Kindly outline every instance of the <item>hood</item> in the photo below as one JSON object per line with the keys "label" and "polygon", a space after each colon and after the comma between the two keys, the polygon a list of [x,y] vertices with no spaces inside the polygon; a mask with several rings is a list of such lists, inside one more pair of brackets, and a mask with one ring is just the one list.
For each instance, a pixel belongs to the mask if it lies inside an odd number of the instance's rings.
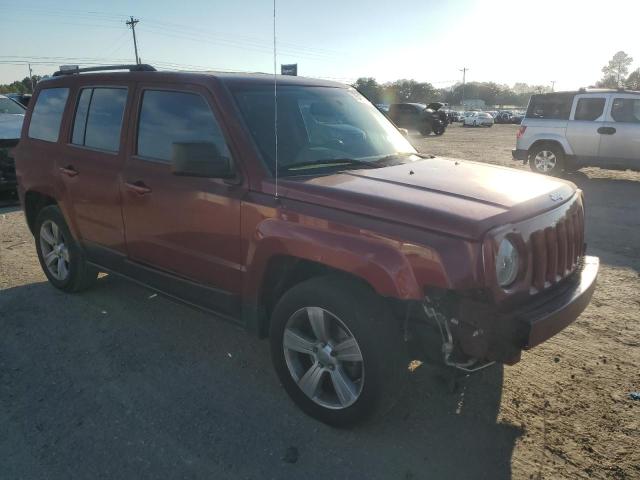
{"label": "hood", "polygon": [[577,188],[570,182],[500,166],[440,157],[375,169],[346,171],[332,175],[309,178],[302,177],[281,179],[283,197],[325,205],[330,207],[470,239],[478,239],[491,228],[523,220],[555,208],[572,198]]}
{"label": "hood", "polygon": [[24,114],[0,114],[0,139],[19,139],[21,134],[22,125],[24,120]]}

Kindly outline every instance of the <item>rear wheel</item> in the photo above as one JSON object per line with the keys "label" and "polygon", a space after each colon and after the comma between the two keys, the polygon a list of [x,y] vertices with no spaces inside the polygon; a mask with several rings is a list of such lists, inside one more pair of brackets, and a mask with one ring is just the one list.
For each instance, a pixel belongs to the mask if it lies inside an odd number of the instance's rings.
{"label": "rear wheel", "polygon": [[282,297],[273,312],[270,333],[272,359],[277,373],[287,393],[305,413],[327,424],[342,427],[352,425],[373,415],[387,412],[401,393],[406,375],[406,362],[400,328],[381,298],[365,286],[339,276],[326,276],[312,279],[295,286]]}
{"label": "rear wheel", "polygon": [[558,146],[551,144],[543,144],[533,148],[529,153],[529,161],[530,169],[535,172],[547,175],[558,175],[564,170],[564,152]]}
{"label": "rear wheel", "polygon": [[428,136],[432,131],[431,125],[428,123],[424,123],[420,128],[419,130],[422,135],[424,136]]}
{"label": "rear wheel", "polygon": [[87,288],[93,284],[97,277],[98,271],[87,264],[84,254],[72,235],[59,208],[55,206],[47,206],[38,213],[35,225],[35,237],[37,254],[42,268],[49,281],[57,288],[69,292],[76,292]]}

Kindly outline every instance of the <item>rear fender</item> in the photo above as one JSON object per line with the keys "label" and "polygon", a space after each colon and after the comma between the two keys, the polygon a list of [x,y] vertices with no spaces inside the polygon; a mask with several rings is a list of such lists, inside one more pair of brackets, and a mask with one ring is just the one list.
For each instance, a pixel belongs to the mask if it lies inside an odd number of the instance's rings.
{"label": "rear fender", "polygon": [[554,143],[559,145],[564,151],[565,155],[569,156],[573,155],[573,151],[570,145],[565,136],[561,135],[551,134],[546,134],[544,135],[535,135],[529,139],[529,146],[525,149],[530,151],[533,148],[542,143]]}

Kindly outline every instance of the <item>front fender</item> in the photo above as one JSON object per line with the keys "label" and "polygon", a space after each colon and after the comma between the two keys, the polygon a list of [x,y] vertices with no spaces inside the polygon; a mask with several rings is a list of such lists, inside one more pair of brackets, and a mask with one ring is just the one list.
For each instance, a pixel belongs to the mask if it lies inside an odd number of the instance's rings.
{"label": "front fender", "polygon": [[248,251],[246,279],[244,287],[245,298],[257,299],[269,260],[276,256],[283,255],[313,261],[335,269],[344,271],[363,279],[380,295],[394,298],[421,300],[423,293],[408,259],[403,253],[400,242],[387,241],[349,233],[325,230],[276,218],[269,218],[259,224],[250,242]]}

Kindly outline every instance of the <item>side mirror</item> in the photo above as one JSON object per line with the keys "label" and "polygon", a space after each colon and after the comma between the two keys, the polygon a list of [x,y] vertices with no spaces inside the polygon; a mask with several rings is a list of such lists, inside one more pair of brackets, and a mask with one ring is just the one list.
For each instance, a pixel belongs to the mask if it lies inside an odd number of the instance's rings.
{"label": "side mirror", "polygon": [[229,157],[221,155],[217,147],[214,143],[206,142],[182,142],[178,143],[173,143],[172,160],[172,171],[174,175],[187,176],[217,178],[233,178],[235,173],[231,165],[231,161]]}

